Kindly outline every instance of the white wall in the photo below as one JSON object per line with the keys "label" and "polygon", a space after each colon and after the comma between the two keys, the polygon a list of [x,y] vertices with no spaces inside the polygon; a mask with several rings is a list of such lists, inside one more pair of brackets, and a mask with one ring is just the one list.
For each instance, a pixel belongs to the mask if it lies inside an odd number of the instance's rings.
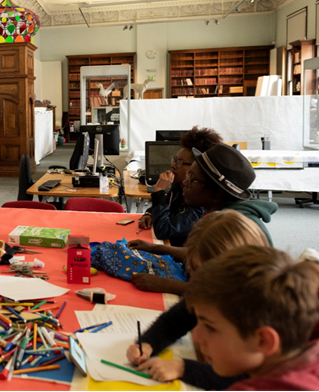
{"label": "white wall", "polygon": [[56,123],[62,124],[63,103],[62,98],[62,61],[50,61],[48,62],[42,62],[42,86],[43,84],[42,91],[43,99],[49,99],[52,105],[56,106],[56,112],[55,110],[56,119]]}
{"label": "white wall", "polygon": [[34,82],[34,90],[35,96],[37,100],[42,100],[42,79],[43,81],[42,74],[42,62],[36,58],[34,58],[34,75],[36,78]]}
{"label": "white wall", "polygon": [[[309,8],[308,9],[307,28],[307,39],[311,39],[315,38],[315,21],[316,17],[315,8],[315,0],[294,0],[281,8],[275,13],[276,19],[276,47],[286,46],[286,20],[287,16],[305,7]],[[301,40],[305,37],[300,37]]]}
{"label": "white wall", "polygon": [[35,78],[34,88],[37,101],[46,99],[50,100],[52,105],[56,106],[56,122],[61,124],[62,120],[63,107],[62,94],[62,61],[56,61],[42,62],[36,58],[34,60],[34,71],[36,79]]}

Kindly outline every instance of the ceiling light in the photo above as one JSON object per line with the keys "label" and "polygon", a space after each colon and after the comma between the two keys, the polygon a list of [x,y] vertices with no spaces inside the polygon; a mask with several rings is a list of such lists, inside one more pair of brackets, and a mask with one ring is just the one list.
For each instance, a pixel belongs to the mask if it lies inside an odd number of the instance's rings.
{"label": "ceiling light", "polygon": [[242,11],[237,7],[236,6],[235,10],[238,14],[239,13]]}
{"label": "ceiling light", "polygon": [[215,22],[216,25],[219,25],[220,21],[219,23],[219,20],[216,19]]}
{"label": "ceiling light", "polygon": [[129,28],[129,30],[132,30],[133,29],[133,25],[132,24]]}
{"label": "ceiling light", "polygon": [[250,0],[250,3],[254,3],[254,0]]}
{"label": "ceiling light", "polygon": [[126,24],[123,28],[123,30],[129,29],[128,28],[128,26]]}
{"label": "ceiling light", "polygon": [[205,23],[207,27],[208,26],[210,21],[208,19]]}

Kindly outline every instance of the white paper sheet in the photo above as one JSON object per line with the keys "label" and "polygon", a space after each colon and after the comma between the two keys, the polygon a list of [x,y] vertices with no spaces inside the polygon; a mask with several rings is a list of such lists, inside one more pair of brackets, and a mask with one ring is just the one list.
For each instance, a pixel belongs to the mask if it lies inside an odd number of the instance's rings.
{"label": "white paper sheet", "polygon": [[99,333],[110,334],[117,334],[117,333],[133,335],[132,342],[133,342],[137,334],[137,320],[140,320],[141,330],[142,332],[146,330],[151,323],[163,312],[159,311],[127,306],[113,305],[96,305],[93,311],[75,311],[78,320],[81,328],[112,321],[112,325],[100,331]]}
{"label": "white paper sheet", "polygon": [[[142,333],[157,319],[162,312],[158,311],[134,307],[115,305],[105,305],[97,304],[92,311],[75,311],[77,317],[81,328],[110,321],[113,321],[112,325],[96,333],[78,333],[77,336],[86,354],[86,364],[91,377],[98,381],[109,380],[124,381],[128,381],[143,385],[157,385],[155,381],[143,378],[122,370],[117,369],[99,362],[103,359],[126,367],[130,366],[126,357],[126,351],[129,346],[135,342],[137,335],[137,320],[140,320]],[[183,358],[196,359],[194,347],[189,333],[170,347],[175,355]]]}
{"label": "white paper sheet", "polygon": [[64,294],[70,290],[52,284],[48,282],[38,278],[23,278],[7,276],[0,276],[0,295],[5,297],[10,298],[15,301],[25,300],[29,300],[47,298],[60,296]]}
{"label": "white paper sheet", "polygon": [[158,385],[159,383],[153,380],[142,377],[106,364],[101,363],[101,359],[115,363],[119,365],[134,369],[129,363],[126,357],[126,351],[129,345],[133,343],[136,336],[136,330],[135,333],[113,333],[108,335],[104,335],[102,340],[100,333],[77,333],[77,336],[85,352],[88,359],[86,362],[90,375],[94,380],[99,381],[111,380],[118,381],[126,381],[144,385]]}

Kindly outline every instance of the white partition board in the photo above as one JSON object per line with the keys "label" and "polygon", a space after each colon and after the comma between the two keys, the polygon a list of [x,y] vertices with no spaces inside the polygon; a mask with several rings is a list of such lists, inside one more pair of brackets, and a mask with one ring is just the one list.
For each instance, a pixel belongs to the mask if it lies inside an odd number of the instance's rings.
{"label": "white partition board", "polygon": [[[268,135],[271,142],[271,150],[290,150],[297,151],[303,149],[302,137],[303,115],[303,96],[273,96],[269,97],[241,97],[186,99],[132,100],[130,104],[130,139],[129,152],[145,149],[145,141],[155,141],[155,130],[189,130],[195,125],[213,128],[222,135],[225,142],[242,141],[248,141],[248,150],[261,149],[261,137]],[[122,100],[120,105],[121,113],[121,131],[125,133],[127,128],[126,124],[127,114],[127,102]]]}

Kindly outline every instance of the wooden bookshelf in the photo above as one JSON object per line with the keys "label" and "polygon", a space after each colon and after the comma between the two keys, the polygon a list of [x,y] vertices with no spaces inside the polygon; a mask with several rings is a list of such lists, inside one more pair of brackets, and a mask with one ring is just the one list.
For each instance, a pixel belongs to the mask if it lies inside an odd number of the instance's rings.
{"label": "wooden bookshelf", "polygon": [[[292,61],[291,60],[292,66],[291,72],[292,92],[293,95],[302,95],[304,86],[303,75],[303,64],[304,60],[309,59],[314,57],[315,53],[315,39],[307,39],[303,40],[299,40],[289,43],[292,47],[291,51]],[[314,93],[315,88],[309,90],[307,87],[307,93],[310,94]],[[315,77],[315,71],[313,71],[313,80]]]}
{"label": "wooden bookshelf", "polygon": [[[80,120],[81,103],[80,92],[80,70],[81,66],[123,65],[124,64],[130,64],[131,68],[131,83],[134,83],[135,79],[136,59],[136,53],[113,53],[111,54],[74,55],[70,56],[66,56],[68,60],[68,118],[70,122]],[[97,87],[96,83],[101,83],[105,89],[113,82],[118,82],[117,86],[108,97],[108,104],[115,107],[119,106],[119,102],[123,95],[123,88],[127,83],[127,79],[123,77],[116,77],[112,78],[92,78],[87,82],[86,110],[87,114],[91,112],[91,106],[99,106],[107,103],[103,98],[99,96],[99,87]],[[70,133],[70,141],[75,140],[78,132]],[[132,90],[131,97],[134,98],[134,94]],[[88,119],[90,120],[91,115],[88,115]]]}
{"label": "wooden bookshelf", "polygon": [[251,91],[255,89],[257,82],[259,76],[269,75],[269,57],[271,46],[259,46],[255,47],[244,47],[205,49],[183,50],[169,51],[170,83],[170,98],[176,98],[181,96],[189,98],[235,96],[242,96],[251,95]]}

